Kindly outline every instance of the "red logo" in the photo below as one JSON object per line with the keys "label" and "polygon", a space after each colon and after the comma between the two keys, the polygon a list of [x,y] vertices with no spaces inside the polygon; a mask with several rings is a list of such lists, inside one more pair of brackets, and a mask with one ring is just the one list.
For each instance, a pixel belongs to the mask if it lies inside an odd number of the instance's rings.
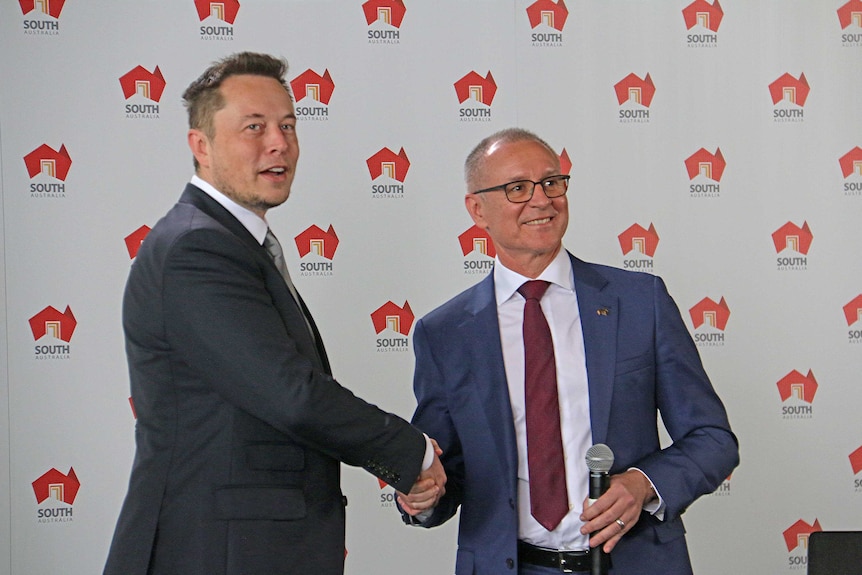
{"label": "red logo", "polygon": [[474,251],[492,258],[496,257],[496,251],[492,240],[485,230],[474,225],[458,236],[459,241],[463,255],[465,256]]}
{"label": "red logo", "polygon": [[136,94],[155,102],[159,102],[166,85],[165,79],[157,65],[152,73],[139,65],[134,68],[119,78],[124,96],[127,100]]}
{"label": "red logo", "polygon": [[848,326],[852,325],[856,322],[862,320],[862,294],[860,294],[844,306],[843,309]]}
{"label": "red logo", "polygon": [[339,243],[339,240],[332,225],[331,224],[326,232],[316,225],[312,225],[300,234],[295,237],[295,241],[300,258],[304,257],[312,252],[329,260],[332,260]]}
{"label": "red logo", "polygon": [[328,105],[335,87],[328,69],[325,70],[323,76],[321,76],[309,68],[290,82],[291,89],[298,102],[307,97],[324,104]]}
{"label": "red logo", "polygon": [[65,145],[61,145],[60,151],[57,151],[43,143],[42,145],[23,157],[30,179],[41,173],[60,180],[65,181],[72,162]]}
{"label": "red logo", "polygon": [[655,93],[656,88],[648,72],[643,80],[633,73],[631,73],[614,85],[618,103],[621,105],[627,101],[631,100],[646,107],[649,107]]}
{"label": "red logo", "polygon": [[410,162],[403,147],[401,147],[399,153],[396,154],[386,146],[366,160],[367,166],[372,179],[376,179],[383,175],[403,183],[410,167]]}
{"label": "red logo", "polygon": [[238,0],[195,0],[195,5],[201,22],[210,16],[234,25],[234,23],[240,7]]}
{"label": "red logo", "polygon": [[861,446],[850,454],[849,457],[851,465],[854,475],[860,473],[862,470],[862,446]]}
{"label": "red logo", "polygon": [[135,258],[142,243],[147,235],[151,230],[151,228],[145,225],[144,224],[125,238],[125,243],[131,260]]}
{"label": "red logo", "polygon": [[720,181],[724,170],[726,166],[726,162],[721,153],[720,148],[716,148],[715,154],[711,154],[705,148],[701,148],[685,160],[685,164],[690,181],[699,175],[701,175],[716,182]]}
{"label": "red logo", "polygon": [[69,343],[77,325],[77,321],[68,305],[63,313],[52,306],[48,306],[30,319],[29,322],[34,339],[38,340],[48,334],[55,338]]}
{"label": "red logo", "polygon": [[774,105],[783,100],[801,107],[804,106],[810,91],[809,83],[802,72],[798,80],[788,73],[785,73],[769,85],[769,89],[772,99]]}
{"label": "red logo", "polygon": [[723,296],[718,304],[708,296],[689,309],[694,328],[698,329],[701,325],[706,324],[719,330],[724,331],[730,315],[730,311]]}
{"label": "red logo", "polygon": [[572,163],[566,149],[564,147],[559,156],[561,171],[562,174],[570,174],[572,166]]}
{"label": "red logo", "polygon": [[791,222],[787,222],[772,234],[774,245],[777,253],[781,253],[784,249],[789,249],[807,256],[813,237],[806,220],[801,228]]}
{"label": "red logo", "polygon": [[402,0],[367,0],[362,6],[365,16],[367,24],[370,25],[376,21],[380,21],[399,29],[406,12],[406,8]]}
{"label": "red logo", "polygon": [[854,24],[858,27],[862,28],[862,0],[850,0],[839,8],[837,12],[841,27],[845,29]]}
{"label": "red logo", "polygon": [[698,25],[713,32],[717,32],[724,14],[718,0],[714,0],[714,4],[710,4],[705,0],[696,0],[682,10],[682,12],[686,25],[689,30]]}
{"label": "red logo", "polygon": [[80,483],[72,467],[66,476],[54,468],[53,468],[31,483],[37,502],[41,504],[45,499],[51,498],[71,505],[74,501],[80,487]]}
{"label": "red logo", "polygon": [[786,401],[792,397],[807,403],[812,403],[815,395],[818,388],[818,384],[811,369],[806,376],[797,370],[793,370],[776,383],[782,401]]}
{"label": "red logo", "polygon": [[56,19],[59,17],[64,5],[65,0],[18,0],[23,13],[25,15],[36,9],[41,12],[50,16]]}
{"label": "red logo", "polygon": [[633,250],[650,257],[654,256],[659,240],[655,227],[651,222],[648,231],[638,224],[634,224],[618,236],[619,241],[623,254],[627,255]]}
{"label": "red logo", "polygon": [[399,307],[391,301],[389,301],[371,314],[371,318],[377,335],[387,328],[403,335],[408,335],[413,323],[415,317],[406,300],[403,307]]}
{"label": "red logo", "polygon": [[568,15],[568,11],[563,0],[557,0],[556,3],[551,0],[537,0],[526,9],[530,24],[533,29],[542,24],[559,31],[563,30]]}
{"label": "red logo", "polygon": [[489,70],[484,79],[476,71],[472,71],[453,84],[460,104],[462,104],[468,99],[472,99],[485,105],[490,106],[495,96],[497,89],[496,84]]}
{"label": "red logo", "polygon": [[789,553],[799,546],[807,550],[808,538],[811,533],[822,531],[819,521],[815,519],[814,524],[810,525],[800,519],[795,523],[783,532],[784,539]]}
{"label": "red logo", "polygon": [[844,177],[845,179],[854,174],[862,176],[862,148],[856,146],[838,160]]}

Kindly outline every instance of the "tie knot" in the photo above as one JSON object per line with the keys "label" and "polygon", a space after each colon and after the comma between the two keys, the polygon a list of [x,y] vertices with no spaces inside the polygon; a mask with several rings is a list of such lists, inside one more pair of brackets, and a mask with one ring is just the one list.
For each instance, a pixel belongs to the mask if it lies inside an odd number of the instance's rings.
{"label": "tie knot", "polygon": [[283,253],[280,244],[277,239],[272,232],[268,229],[263,243],[264,247],[270,255],[272,257],[283,257]]}
{"label": "tie knot", "polygon": [[532,280],[526,282],[519,287],[517,291],[526,299],[531,299],[540,300],[550,284],[550,282],[539,280]]}

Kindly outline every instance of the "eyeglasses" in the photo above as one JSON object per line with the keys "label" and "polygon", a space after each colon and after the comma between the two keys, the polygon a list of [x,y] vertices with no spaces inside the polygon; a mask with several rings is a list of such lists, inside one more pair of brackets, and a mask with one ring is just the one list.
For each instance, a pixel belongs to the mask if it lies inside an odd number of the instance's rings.
{"label": "eyeglasses", "polygon": [[525,203],[531,200],[536,186],[541,184],[544,194],[549,198],[555,198],[565,195],[570,177],[569,175],[553,175],[539,181],[523,180],[514,181],[501,185],[483,189],[472,193],[479,194],[494,191],[504,191],[508,200],[513,203]]}

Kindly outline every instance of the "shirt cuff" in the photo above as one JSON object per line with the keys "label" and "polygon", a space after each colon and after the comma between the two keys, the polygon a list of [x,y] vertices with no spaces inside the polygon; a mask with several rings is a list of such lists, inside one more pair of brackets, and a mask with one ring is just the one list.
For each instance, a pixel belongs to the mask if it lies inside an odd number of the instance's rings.
{"label": "shirt cuff", "polygon": [[434,448],[428,435],[424,433],[423,434],[426,444],[426,448],[421,470],[425,471],[429,469],[433,463],[435,453]]}
{"label": "shirt cuff", "polygon": [[650,483],[654,492],[656,493],[656,498],[651,500],[643,505],[642,509],[663,522],[665,516],[666,504],[650,478],[644,471],[635,467],[630,468],[641,473]]}

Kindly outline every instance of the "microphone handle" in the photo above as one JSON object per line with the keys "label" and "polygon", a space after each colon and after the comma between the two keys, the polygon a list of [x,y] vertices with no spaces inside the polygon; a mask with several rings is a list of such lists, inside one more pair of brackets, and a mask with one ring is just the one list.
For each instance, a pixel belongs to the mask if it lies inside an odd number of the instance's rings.
{"label": "microphone handle", "polygon": [[[607,472],[597,472],[591,471],[590,476],[589,491],[590,505],[608,490],[610,483],[610,478]],[[609,558],[608,554],[604,552],[601,545],[590,550],[591,565],[590,570],[590,575],[607,575],[609,567]]]}

